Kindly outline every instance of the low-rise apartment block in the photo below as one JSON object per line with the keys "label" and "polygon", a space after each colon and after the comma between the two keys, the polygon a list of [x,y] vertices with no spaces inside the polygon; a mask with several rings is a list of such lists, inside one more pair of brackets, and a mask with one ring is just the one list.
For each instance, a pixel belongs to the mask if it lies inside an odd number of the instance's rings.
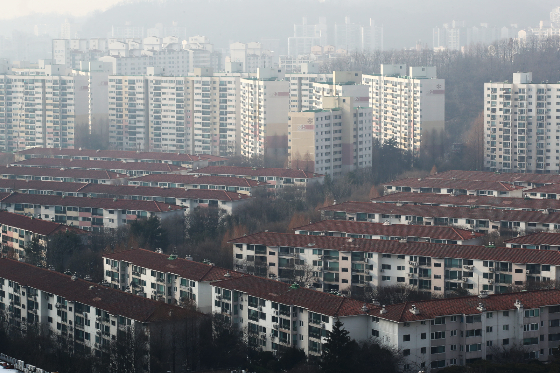
{"label": "low-rise apartment block", "polygon": [[[143,333],[148,336],[147,350],[148,358],[153,347],[167,348],[180,356],[182,350],[173,346],[170,339],[157,336],[173,332],[177,339],[186,337],[183,333],[186,320],[200,316],[196,312],[137,296],[77,278],[9,259],[0,259],[0,307],[12,327],[25,330],[29,324],[48,329],[55,335],[66,340],[76,353],[95,353],[105,349],[129,330],[133,329],[138,334]],[[150,372],[150,363],[142,368]]]}
{"label": "low-rise apartment block", "polygon": [[140,219],[156,216],[161,220],[173,217],[183,216],[184,212],[183,207],[155,201],[122,200],[102,198],[68,197],[63,196],[13,193],[0,200],[0,208],[12,213],[30,216],[40,219],[62,223],[90,231],[97,231],[107,228],[113,229]]}
{"label": "low-rise apartment block", "polygon": [[298,280],[323,291],[339,291],[346,295],[366,286],[388,286],[409,285],[434,294],[443,294],[460,289],[464,289],[476,295],[483,290],[492,293],[503,293],[532,282],[553,281],[560,279],[560,257],[554,251],[504,248],[489,248],[482,246],[438,244],[419,242],[401,242],[393,240],[376,240],[370,239],[263,232],[233,239],[234,269],[286,281]]}
{"label": "low-rise apartment block", "polygon": [[266,168],[227,166],[209,166],[201,169],[190,171],[190,174],[200,175],[233,177],[240,178],[244,178],[268,183],[268,188],[278,189],[290,186],[299,186],[304,187],[313,183],[322,183],[324,179],[324,175],[299,169]]}
{"label": "low-rise apartment block", "polygon": [[125,174],[129,176],[140,176],[155,173],[187,173],[188,169],[171,164],[163,163],[135,162],[102,161],[92,160],[82,160],[51,158],[34,158],[10,164],[10,166],[25,167],[63,168],[87,170],[105,170],[121,174]]}
{"label": "low-rise apartment block", "polygon": [[135,294],[155,300],[163,301],[169,304],[194,304],[199,311],[212,314],[213,306],[211,283],[232,278],[243,276],[241,273],[214,266],[180,258],[174,255],[166,255],[144,249],[135,249],[104,255],[104,280],[114,288],[123,290],[130,289]]}
{"label": "low-rise apartment block", "polygon": [[25,258],[25,249],[27,245],[31,243],[34,238],[38,239],[39,244],[48,250],[49,240],[56,234],[61,233],[72,232],[83,235],[85,232],[76,228],[59,223],[37,219],[4,211],[0,211],[0,239],[3,246],[12,249],[11,255],[17,259]]}
{"label": "low-rise apartment block", "polygon": [[362,222],[343,220],[324,220],[304,226],[294,228],[294,233],[314,236],[318,235],[338,237],[359,238],[383,240],[396,240],[400,242],[423,242],[468,245],[477,245],[481,243],[481,238],[482,234],[467,230],[443,226],[428,226]]}
{"label": "low-rise apartment block", "polygon": [[60,169],[39,167],[20,167],[0,166],[0,178],[8,180],[24,180],[28,181],[32,180],[66,182],[88,183],[111,184],[126,184],[128,176],[127,175],[105,170]]}
{"label": "low-rise apartment block", "polygon": [[508,197],[523,197],[524,193],[524,187],[500,182],[495,182],[468,180],[463,180],[427,178],[410,178],[393,181],[384,185],[384,190],[385,194],[399,192],[428,193],[462,195]]}
{"label": "low-rise apartment block", "polygon": [[535,199],[506,197],[461,195],[425,193],[398,192],[388,194],[384,196],[372,199],[370,202],[390,204],[398,206],[407,205],[422,205],[452,207],[462,207],[474,209],[489,209],[512,210],[549,212],[560,212],[560,201],[548,199]]}
{"label": "low-rise apartment block", "polygon": [[152,174],[144,176],[130,179],[128,184],[134,186],[145,186],[169,188],[179,188],[209,190],[227,190],[225,191],[250,195],[260,188],[266,188],[268,184],[264,182],[242,178],[219,176],[191,175],[165,174]]}
{"label": "low-rise apartment block", "polygon": [[537,233],[531,234],[519,237],[505,241],[506,247],[515,248],[533,249],[540,250],[547,250],[560,251],[560,233],[539,232]]}
{"label": "low-rise apartment block", "polygon": [[474,180],[492,182],[499,182],[517,185],[527,188],[534,188],[543,186],[549,184],[556,184],[560,183],[560,176],[556,174],[518,173],[492,172],[484,171],[475,171],[451,170],[427,176],[426,178],[435,179],[460,180]]}
{"label": "low-rise apartment block", "polygon": [[51,158],[81,160],[104,161],[132,162],[155,163],[164,163],[191,169],[196,169],[209,166],[225,165],[226,158],[204,154],[195,155],[179,153],[147,152],[112,150],[72,149],[44,148],[31,148],[19,152],[15,154],[15,158],[16,162],[36,158]]}
{"label": "low-rise apartment block", "polygon": [[511,230],[520,232],[543,231],[554,231],[560,228],[560,213],[545,211],[528,211],[455,207],[432,206],[426,205],[406,205],[399,203],[390,203],[345,202],[343,203],[321,208],[322,218],[327,219],[359,221],[367,221],[377,223],[425,225],[442,225],[474,230],[478,232],[485,233],[502,230]]}

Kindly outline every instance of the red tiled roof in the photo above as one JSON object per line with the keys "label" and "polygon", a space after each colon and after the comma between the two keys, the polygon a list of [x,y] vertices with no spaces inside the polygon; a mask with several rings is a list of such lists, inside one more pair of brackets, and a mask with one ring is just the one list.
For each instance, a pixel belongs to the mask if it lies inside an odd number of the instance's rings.
{"label": "red tiled roof", "polygon": [[292,289],[289,284],[284,283],[277,281],[250,275],[246,275],[242,277],[213,283],[212,285],[222,288],[244,292],[250,295],[286,305],[291,305],[307,309],[320,314],[331,316],[347,316],[363,314],[362,308],[363,302],[314,290],[303,288]]}
{"label": "red tiled roof", "polygon": [[505,241],[507,243],[527,245],[545,245],[560,246],[560,233],[538,232],[540,233],[536,233],[518,237]]}
{"label": "red tiled roof", "polygon": [[28,286],[63,297],[68,300],[99,308],[111,314],[124,316],[142,322],[155,322],[198,315],[197,313],[175,306],[134,295],[80,279],[72,280],[70,276],[9,259],[0,259],[0,277],[14,281],[23,286]]}
{"label": "red tiled roof", "polygon": [[127,175],[117,173],[105,170],[92,170],[70,169],[59,169],[39,167],[14,167],[0,166],[0,175],[36,176],[45,176],[61,178],[73,178],[78,179],[82,178],[103,180],[108,179],[119,179],[126,178]]}
{"label": "red tiled roof", "polygon": [[172,174],[151,174],[130,179],[129,181],[134,182],[138,181],[143,182],[164,182],[182,184],[198,184],[219,185],[243,187],[254,187],[268,184],[266,183],[244,178],[229,177],[223,176],[188,175]]}
{"label": "red tiled roof", "polygon": [[31,155],[38,155],[46,157],[62,156],[85,157],[91,157],[123,159],[149,160],[170,161],[176,161],[185,163],[202,160],[215,161],[223,161],[227,158],[217,156],[201,154],[197,155],[157,152],[147,152],[125,151],[112,150],[72,149],[38,148],[31,148],[19,152],[18,154]]}
{"label": "red tiled roof", "polygon": [[141,249],[135,249],[102,255],[105,257],[115,260],[124,261],[138,266],[163,272],[167,272],[175,274],[187,279],[195,281],[216,281],[228,279],[224,275],[228,273],[234,278],[243,276],[244,274],[218,267],[181,258],[177,258],[173,260],[169,260],[170,255],[160,254],[152,251]]}
{"label": "red tiled roof", "polygon": [[532,222],[560,224],[560,213],[555,213],[545,214],[539,211],[504,210],[494,209],[483,209],[473,208],[420,205],[408,205],[398,206],[394,204],[362,202],[351,201],[320,208],[321,211],[335,211],[351,213],[365,213],[392,214],[412,216],[451,218],[488,219],[494,222],[502,221],[523,222]]}
{"label": "red tiled roof", "polygon": [[514,209],[525,210],[560,210],[560,200],[544,199],[530,199],[510,197],[479,196],[459,195],[455,196],[451,195],[430,193],[422,193],[402,192],[400,193],[393,193],[380,197],[371,200],[375,203],[396,203],[428,205],[448,205],[454,207],[462,207],[477,206],[477,208]]}
{"label": "red tiled roof", "polygon": [[524,187],[501,182],[480,181],[474,180],[455,180],[447,179],[425,178],[417,179],[419,178],[408,178],[406,179],[396,180],[391,182],[383,183],[384,186],[402,187],[421,188],[440,188],[444,189],[448,188],[453,189],[478,190],[509,191],[524,189]]}
{"label": "red tiled roof", "polygon": [[84,207],[123,210],[136,210],[154,212],[164,212],[183,209],[181,206],[174,205],[161,202],[151,201],[129,200],[105,198],[69,197],[65,197],[54,195],[44,195],[32,194],[12,193],[1,199],[0,202],[4,204],[9,203],[34,204],[53,206],[63,206]]}
{"label": "red tiled roof", "polygon": [[[71,192],[76,192],[87,185],[87,183],[70,182],[48,181],[34,180],[4,179],[0,179],[0,188],[5,189],[9,189],[14,191],[23,190],[43,190],[48,191]],[[104,185],[102,184],[95,184],[98,185]]]}
{"label": "red tiled roof", "polygon": [[259,176],[270,176],[294,178],[309,178],[322,177],[323,175],[318,174],[301,170],[278,168],[254,168],[248,167],[226,166],[209,166],[207,167],[190,171],[192,173],[210,175],[225,175],[248,176],[256,177]]}
{"label": "red tiled roof", "polygon": [[530,193],[541,193],[556,194],[560,194],[560,184],[549,184],[544,186],[531,189],[526,191],[526,194],[530,195]]}
{"label": "red tiled roof", "polygon": [[396,224],[386,225],[382,223],[378,223],[360,222],[344,220],[325,220],[315,223],[295,228],[293,230],[302,230],[316,232],[341,232],[353,234],[360,234],[390,236],[401,237],[427,237],[435,239],[452,240],[467,240],[482,236],[482,233],[477,233],[462,229],[455,228],[447,226],[434,226],[412,225]]}
{"label": "red tiled roof", "polygon": [[51,158],[33,158],[13,163],[12,166],[27,166],[59,168],[78,168],[82,169],[117,170],[139,171],[172,172],[184,170],[188,170],[182,167],[164,163],[134,162],[109,161],[93,160],[80,160]]}
{"label": "red tiled roof", "polygon": [[[540,308],[538,307],[560,305],[560,290],[555,289],[490,295],[484,299],[477,296],[471,296],[455,298],[438,299],[423,301],[415,301],[385,306],[387,313],[381,314],[378,307],[369,307],[374,309],[369,312],[369,315],[398,322],[408,322],[433,319],[437,317],[452,315],[473,315],[483,313],[477,308],[481,303],[487,311],[516,310],[515,303],[518,299],[525,309]],[[420,313],[416,315],[409,311],[414,304]]]}
{"label": "red tiled roof", "polygon": [[560,183],[560,175],[548,174],[522,173],[500,173],[480,171],[473,171],[451,170],[448,171],[428,176],[427,178],[438,179],[451,179],[453,178],[461,180],[476,180],[492,182],[521,183],[543,184],[556,183]]}
{"label": "red tiled roof", "polygon": [[133,186],[126,185],[126,186],[99,184],[88,184],[79,190],[80,193],[86,193],[107,194],[117,196],[130,196],[165,197],[191,199],[195,198],[204,199],[213,199],[223,201],[232,201],[251,198],[250,196],[234,192],[229,192],[224,190],[206,189],[194,189],[172,188]]}
{"label": "red tiled roof", "polygon": [[350,252],[354,251],[384,253],[389,254],[426,256],[434,258],[452,258],[486,260],[503,261],[515,263],[527,263],[560,265],[560,252],[556,251],[506,248],[487,248],[483,246],[442,244],[415,242],[402,243],[394,240],[383,240],[365,239],[324,236],[315,236],[267,232],[263,232],[241,237],[228,241],[230,243],[258,244],[273,247],[285,246],[289,247],[312,248]]}
{"label": "red tiled roof", "polygon": [[59,223],[38,219],[31,218],[25,216],[4,211],[0,211],[0,225],[5,225],[30,231],[36,234],[47,236],[59,232],[71,231],[80,234],[87,234],[87,232],[83,230],[70,226]]}

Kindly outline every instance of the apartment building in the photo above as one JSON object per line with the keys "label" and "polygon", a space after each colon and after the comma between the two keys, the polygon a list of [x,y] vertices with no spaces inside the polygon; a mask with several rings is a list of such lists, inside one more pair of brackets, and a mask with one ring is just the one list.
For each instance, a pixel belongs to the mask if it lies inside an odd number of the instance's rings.
{"label": "apartment building", "polygon": [[25,180],[6,180],[0,179],[0,192],[9,193],[16,192],[24,194],[45,195],[91,198],[108,198],[128,200],[153,201],[176,205],[192,211],[197,207],[216,207],[231,213],[250,199],[249,195],[223,190],[216,187],[212,189],[191,189],[159,187],[95,184]]}
{"label": "apartment building", "polygon": [[100,170],[109,171],[130,176],[140,176],[155,173],[186,173],[188,169],[168,163],[132,162],[107,161],[89,160],[81,160],[54,158],[33,158],[22,161],[13,163],[9,166],[20,167],[64,168],[69,169],[94,170]]}
{"label": "apartment building", "polygon": [[360,168],[372,167],[372,108],[357,106],[353,97],[338,97],[322,97],[322,109],[300,112],[290,112],[288,128],[289,163],[291,168],[338,176]]}
{"label": "apartment building", "polygon": [[533,249],[540,250],[545,250],[560,251],[560,233],[542,232],[537,232],[529,235],[521,236],[505,241],[506,247],[515,248]]}
{"label": "apartment building", "polygon": [[553,113],[560,109],[560,102],[555,101],[560,90],[560,84],[538,83],[532,81],[532,73],[513,73],[513,82],[485,83],[484,87],[485,145],[484,150],[485,168],[491,171],[516,172],[524,173],[529,172],[558,174],[560,167],[560,144],[554,132],[560,118]]}
{"label": "apartment building", "polygon": [[437,143],[438,134],[444,131],[445,117],[445,80],[437,78],[435,67],[410,67],[407,76],[406,65],[389,65],[383,64],[381,68],[381,74],[363,75],[363,84],[369,86],[370,105],[373,109],[374,121],[374,134],[381,142],[394,139],[398,147],[418,155],[422,144],[429,135],[432,143]]}
{"label": "apartment building", "polygon": [[62,223],[89,231],[99,231],[105,228],[114,229],[139,219],[155,216],[162,220],[169,218],[183,216],[184,212],[183,207],[155,201],[123,200],[100,198],[68,197],[65,196],[45,195],[13,193],[0,200],[0,208],[12,213],[30,216],[40,219]]}
{"label": "apartment building", "polygon": [[441,226],[424,226],[383,223],[374,223],[343,220],[323,220],[318,222],[299,227],[294,228],[294,233],[299,234],[315,236],[317,235],[339,237],[358,238],[382,240],[396,240],[400,242],[422,242],[467,245],[480,245],[483,234],[467,230]]}
{"label": "apartment building", "polygon": [[143,249],[135,249],[116,253],[104,254],[103,259],[105,281],[113,288],[122,290],[131,289],[131,293],[170,304],[193,303],[200,312],[207,313],[212,313],[212,292],[211,283],[244,276],[243,274],[208,264],[201,263],[186,259],[179,258],[175,255],[167,255]]}
{"label": "apartment building", "polygon": [[35,158],[52,158],[82,160],[112,161],[125,162],[164,163],[191,169],[196,169],[208,166],[222,165],[226,163],[226,158],[217,156],[198,154],[199,155],[153,152],[141,152],[131,151],[109,150],[73,149],[64,149],[32,148],[16,153],[15,160],[20,161]]}
{"label": "apartment building", "polygon": [[489,248],[482,246],[438,244],[421,242],[402,242],[394,240],[376,240],[370,239],[263,232],[232,239],[235,269],[284,281],[300,280],[307,285],[326,292],[333,291],[349,294],[353,291],[363,291],[364,286],[387,286],[410,285],[419,290],[443,295],[458,289],[464,289],[476,295],[483,290],[492,293],[504,293],[532,282],[555,281],[560,277],[560,259],[554,251],[504,248]]}
{"label": "apartment building", "polygon": [[[67,341],[69,346],[77,353],[99,353],[131,329],[136,333],[148,335],[147,351],[148,363],[143,368],[150,372],[150,353],[154,350],[163,349],[175,354],[176,360],[169,359],[171,368],[178,371],[180,367],[175,366],[174,361],[185,361],[181,347],[172,344],[187,336],[182,334],[187,330],[187,320],[199,317],[197,313],[186,309],[137,296],[77,278],[9,259],[0,259],[0,307],[5,313],[10,325],[25,332],[27,325],[47,328],[56,336]],[[176,337],[173,341],[165,336],[172,334]]]}
{"label": "apartment building", "polygon": [[273,67],[273,52],[265,48],[262,43],[256,42],[242,43],[236,42],[229,45],[230,55],[226,57],[226,66],[228,62],[235,63],[240,63],[243,72],[250,73],[256,73],[260,69],[267,69]]}
{"label": "apartment building", "polygon": [[316,109],[315,105],[314,86],[315,83],[325,83],[332,82],[333,78],[333,74],[329,73],[320,73],[320,64],[316,63],[302,63],[300,73],[290,73],[285,75],[285,79],[290,82],[290,101],[289,112],[297,112]]}
{"label": "apartment building", "polygon": [[398,205],[423,205],[449,207],[458,207],[484,209],[518,210],[527,211],[554,212],[560,212],[560,201],[548,199],[536,199],[522,198],[483,196],[457,195],[449,194],[443,195],[441,194],[427,193],[396,192],[380,197],[372,199],[371,202]]}
{"label": "apartment building", "polygon": [[269,155],[281,158],[286,157],[288,144],[288,115],[290,96],[290,86],[288,80],[280,80],[278,73],[282,74],[281,70],[267,69],[259,69],[256,78],[240,78],[240,155],[248,157]]}
{"label": "apartment building", "polygon": [[219,176],[184,175],[170,174],[165,175],[161,174],[154,174],[130,179],[128,184],[134,186],[144,186],[170,188],[179,188],[208,190],[224,190],[237,193],[251,195],[255,193],[258,189],[262,189],[267,187],[269,183],[242,178]]}
{"label": "apartment building", "polygon": [[336,320],[343,322],[346,330],[350,332],[351,338],[361,341],[367,339],[367,329],[359,329],[363,326],[359,323],[366,320],[363,309],[363,303],[352,299],[315,291],[310,289],[253,276],[245,276],[212,283],[212,313],[220,314],[236,328],[246,332],[249,346],[276,353],[280,347],[293,347],[301,349],[307,354],[313,356],[321,356],[322,345],[326,340],[327,332],[331,331]]}
{"label": "apartment building", "polygon": [[458,195],[481,196],[512,197],[517,197],[519,198],[524,196],[524,187],[500,182],[496,182],[469,180],[443,179],[433,178],[408,178],[392,181],[383,185],[385,194],[400,192],[445,194]]}
{"label": "apartment building", "polygon": [[296,56],[310,53],[313,46],[322,45],[326,45],[328,40],[327,41],[328,28],[326,22],[326,18],[322,17],[319,17],[319,23],[312,25],[307,23],[307,18],[303,17],[302,24],[294,24],[294,32],[293,37],[288,37],[288,54],[292,56]]}
{"label": "apartment building", "polygon": [[546,199],[547,201],[556,200],[560,199],[560,188],[558,184],[549,184],[544,186],[531,189],[526,191],[523,195],[527,198],[536,199]]}
{"label": "apartment building", "polygon": [[546,210],[542,211],[530,211],[468,208],[462,207],[451,207],[420,205],[405,205],[398,203],[392,204],[380,203],[347,202],[321,208],[322,218],[327,219],[365,221],[380,223],[388,222],[394,224],[436,225],[450,226],[467,229],[471,229],[477,232],[486,233],[503,230],[510,230],[527,233],[534,231],[553,231],[560,228],[560,214]]}
{"label": "apartment building", "polygon": [[528,189],[539,187],[549,184],[555,184],[560,183],[560,175],[548,174],[526,173],[504,173],[498,172],[476,171],[450,170],[451,171],[440,172],[426,177],[426,178],[455,180],[472,180],[492,182],[500,182],[522,186]]}
{"label": "apartment building", "polygon": [[322,183],[324,179],[324,175],[319,174],[302,170],[293,169],[271,168],[241,167],[233,166],[210,166],[191,171],[188,173],[197,175],[220,176],[243,178],[269,183],[268,188],[277,189],[290,186],[295,186],[304,187],[313,183]]}
{"label": "apartment building", "polygon": [[112,184],[126,184],[128,176],[127,175],[105,170],[91,170],[69,169],[61,169],[37,167],[20,167],[0,166],[0,179],[13,180],[32,180],[51,181],[66,182],[89,183]]}
{"label": "apartment building", "polygon": [[39,244],[48,250],[49,242],[52,237],[60,233],[73,232],[84,236],[85,231],[62,224],[53,222],[36,219],[4,211],[0,211],[0,240],[3,246],[11,251],[10,255],[15,259],[20,259],[25,258],[25,247],[32,242],[34,238],[38,239]]}

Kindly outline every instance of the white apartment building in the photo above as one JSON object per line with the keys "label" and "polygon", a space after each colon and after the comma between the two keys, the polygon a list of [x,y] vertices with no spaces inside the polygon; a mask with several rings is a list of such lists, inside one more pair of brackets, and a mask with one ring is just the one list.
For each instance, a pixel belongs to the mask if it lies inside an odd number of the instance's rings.
{"label": "white apartment building", "polygon": [[370,86],[370,105],[373,109],[374,117],[374,136],[382,142],[391,139],[395,140],[399,148],[410,151],[415,155],[419,154],[423,137],[432,136],[434,140],[438,138],[436,134],[444,130],[445,122],[445,79],[437,79],[435,67],[410,67],[406,76],[406,65],[381,65],[381,75],[363,75],[363,84]]}
{"label": "white apartment building", "polygon": [[322,109],[303,112],[291,112],[288,126],[289,132],[288,139],[290,167],[333,176],[339,176],[351,171],[361,168],[371,167],[372,157],[372,108],[355,106],[355,99],[351,97],[338,97],[322,97]]}
{"label": "white apartment building", "polygon": [[315,104],[314,83],[325,83],[332,82],[333,78],[333,74],[327,73],[319,73],[320,65],[316,63],[306,63],[301,65],[301,72],[286,74],[284,79],[290,82],[290,99],[289,112],[298,112],[316,109]]}
{"label": "white apartment building", "polygon": [[257,156],[272,155],[283,158],[287,153],[288,141],[288,116],[290,96],[290,88],[289,81],[283,79],[283,71],[276,69],[259,69],[256,78],[241,78],[239,99],[240,113],[240,155],[248,157]]}
{"label": "white apartment building", "polygon": [[248,73],[257,73],[258,69],[269,69],[274,67],[273,60],[273,53],[269,50],[265,49],[262,44],[258,42],[242,43],[237,42],[230,44],[230,55],[226,59],[226,65],[228,62],[235,63],[241,63],[242,71]]}
{"label": "white apartment building", "polygon": [[485,168],[492,171],[515,172],[525,173],[529,172],[558,174],[560,169],[560,145],[559,136],[560,110],[560,84],[538,83],[532,83],[532,73],[513,73],[513,82],[485,83],[484,88],[484,134],[486,143],[484,149]]}
{"label": "white apartment building", "polygon": [[483,291],[490,293],[504,293],[523,286],[528,282],[555,281],[560,280],[560,259],[555,251],[505,248],[489,248],[482,246],[438,244],[421,242],[402,242],[394,240],[379,240],[355,238],[263,232],[230,240],[233,245],[234,269],[285,281],[293,281],[298,271],[303,272],[302,281],[307,285],[326,292],[337,291],[346,294],[362,291],[365,286],[389,286],[408,285],[422,291],[443,295],[458,289],[464,289],[473,294],[478,294]]}
{"label": "white apartment building", "polygon": [[[25,332],[27,325],[33,325],[47,329],[60,338],[65,338],[76,352],[84,353],[95,352],[106,348],[119,337],[122,332],[132,330],[137,333],[143,332],[154,337],[159,333],[169,333],[173,327],[179,328],[185,319],[196,316],[185,309],[133,295],[77,278],[9,259],[0,259],[0,309],[12,326]],[[148,350],[158,343],[160,349],[164,344],[168,348],[166,339],[149,338]]]}
{"label": "white apartment building", "polygon": [[212,292],[211,283],[232,278],[238,278],[244,274],[207,264],[201,263],[186,259],[179,258],[175,255],[167,255],[143,249],[134,249],[103,255],[104,279],[113,288],[123,290],[129,289],[134,294],[171,304],[191,303],[195,305],[198,311],[205,313],[212,313]]}
{"label": "white apartment building", "polygon": [[1,135],[0,146],[4,151],[17,151],[36,146],[73,148],[80,134],[89,132],[89,109],[88,100],[89,84],[87,76],[73,74],[71,70],[59,65],[47,65],[43,64],[37,69],[11,69],[0,76],[0,127]]}

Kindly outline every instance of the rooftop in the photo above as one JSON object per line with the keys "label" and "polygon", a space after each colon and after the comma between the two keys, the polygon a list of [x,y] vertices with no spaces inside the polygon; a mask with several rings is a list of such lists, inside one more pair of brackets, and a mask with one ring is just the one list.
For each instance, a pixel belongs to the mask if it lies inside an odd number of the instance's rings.
{"label": "rooftop", "polygon": [[115,200],[110,198],[65,197],[61,196],[53,195],[25,194],[19,193],[12,193],[1,199],[0,200],[2,204],[10,203],[19,204],[34,204],[52,206],[66,206],[123,210],[136,210],[152,212],[165,212],[177,210],[182,210],[181,206],[174,205],[161,202],[151,201],[127,200],[120,199]]}
{"label": "rooftop", "polygon": [[[477,308],[482,305],[486,311],[493,311],[516,310],[515,302],[519,301],[524,309],[540,308],[538,307],[560,305],[560,290],[555,289],[553,290],[545,290],[489,295],[485,298],[481,298],[477,296],[471,296],[455,298],[427,300],[428,301],[414,301],[386,306],[386,313],[382,314],[378,311],[379,307],[369,307],[373,308],[369,313],[369,315],[398,322],[408,322],[433,319],[437,317],[449,315],[476,315],[484,312]],[[414,315],[410,310],[414,304],[419,313]]]}
{"label": "rooftop", "polygon": [[560,246],[560,233],[539,232],[519,237],[505,241],[506,243],[526,245],[545,245]]}
{"label": "rooftop", "polygon": [[512,222],[530,222],[560,224],[560,213],[544,213],[540,211],[507,210],[493,209],[484,209],[460,207],[452,207],[421,205],[409,205],[399,206],[395,204],[380,203],[360,202],[350,201],[338,204],[320,208],[319,210],[326,211],[335,211],[350,213],[370,213],[428,217],[451,218],[486,219],[495,222],[503,221]]}
{"label": "rooftop", "polygon": [[286,305],[291,305],[307,309],[320,314],[331,316],[347,316],[363,314],[362,308],[363,302],[306,288],[300,287],[294,289],[290,284],[251,275],[246,275],[242,277],[212,283],[213,286],[243,292],[249,295],[265,299]]}
{"label": "rooftop", "polygon": [[34,155],[48,157],[63,156],[101,158],[113,158],[119,160],[125,159],[142,161],[147,160],[170,161],[175,161],[187,163],[204,160],[212,162],[219,161],[225,161],[227,158],[216,156],[203,154],[197,155],[157,152],[143,152],[129,151],[107,150],[77,149],[36,148],[31,148],[19,152],[19,154],[28,155]]}
{"label": "rooftop", "polygon": [[405,237],[409,236],[416,237],[427,237],[435,239],[454,240],[467,240],[478,237],[483,236],[483,233],[477,233],[467,230],[455,228],[447,226],[427,226],[419,225],[389,224],[364,222],[360,222],[344,220],[324,220],[315,223],[295,228],[293,230],[298,230],[326,232],[342,232],[354,234],[361,234],[390,236]]}
{"label": "rooftop", "polygon": [[80,234],[87,234],[86,231],[59,223],[52,222],[44,220],[36,219],[4,211],[0,211],[0,225],[6,225],[20,229],[27,230],[39,235],[48,236],[60,232],[71,231]]}
{"label": "rooftop", "polygon": [[185,168],[165,163],[133,162],[113,161],[91,160],[59,159],[61,158],[33,158],[13,163],[12,166],[29,166],[40,167],[63,168],[73,168],[89,170],[91,169],[104,170],[115,170],[138,171],[165,172],[174,172],[188,169]]}
{"label": "rooftop", "polygon": [[443,205],[449,205],[455,207],[466,207],[475,206],[479,208],[512,209],[526,210],[531,211],[554,210],[560,211],[560,200],[544,199],[530,199],[510,197],[481,196],[459,195],[454,196],[446,194],[424,193],[402,192],[400,193],[393,193],[380,197],[371,200],[375,203],[405,203],[424,205],[432,205],[436,206]]}
{"label": "rooftop", "polygon": [[412,242],[402,243],[395,240],[383,240],[321,236],[315,236],[268,232],[262,232],[245,236],[228,241],[233,244],[238,243],[264,245],[271,247],[292,247],[322,249],[344,252],[371,252],[400,255],[410,255],[425,256],[435,258],[452,258],[501,261],[523,264],[528,263],[541,264],[560,265],[560,252],[556,251],[504,248],[494,248],[490,249],[483,246]]}
{"label": "rooftop", "polygon": [[482,180],[490,182],[521,183],[548,184],[551,183],[560,183],[560,175],[548,174],[522,173],[502,173],[496,172],[474,171],[452,170],[428,176],[427,178],[450,179],[454,178],[461,180]]}
{"label": "rooftop", "polygon": [[385,186],[389,185],[392,186],[401,186],[413,188],[432,188],[476,190],[488,190],[504,192],[523,189],[523,187],[501,182],[486,181],[468,180],[459,179],[455,180],[449,179],[425,178],[407,178],[384,183]]}
{"label": "rooftop", "polygon": [[533,188],[529,190],[526,191],[526,193],[539,193],[556,194],[560,194],[560,184],[549,184],[539,187]]}
{"label": "rooftop", "polygon": [[80,279],[72,280],[71,276],[41,268],[25,263],[8,259],[0,259],[0,277],[17,282],[22,286],[27,286],[63,297],[68,301],[77,302],[104,310],[110,314],[123,316],[141,322],[157,322],[197,315],[191,311],[175,306],[134,295]]}
{"label": "rooftop", "polygon": [[228,279],[224,276],[227,272],[234,278],[243,276],[244,274],[219,267],[180,258],[170,259],[170,255],[161,254],[151,251],[143,249],[134,249],[108,254],[104,254],[103,257],[126,262],[139,266],[167,273],[171,273],[193,281],[216,281]]}
{"label": "rooftop", "polygon": [[106,170],[96,170],[66,169],[61,169],[38,167],[16,167],[0,166],[0,175],[9,175],[32,176],[46,176],[55,178],[96,179],[100,180],[109,179],[119,179],[126,178],[128,175],[121,174]]}
{"label": "rooftop", "polygon": [[165,182],[181,184],[197,184],[220,185],[242,187],[253,187],[266,185],[266,183],[244,178],[240,178],[223,176],[187,175],[173,174],[151,174],[130,179],[129,182]]}
{"label": "rooftop", "polygon": [[310,178],[321,177],[322,175],[301,170],[278,168],[262,168],[248,167],[226,166],[209,166],[207,167],[190,171],[192,173],[214,175],[226,175],[247,176],[251,176],[255,177],[260,176],[270,176],[294,178]]}

